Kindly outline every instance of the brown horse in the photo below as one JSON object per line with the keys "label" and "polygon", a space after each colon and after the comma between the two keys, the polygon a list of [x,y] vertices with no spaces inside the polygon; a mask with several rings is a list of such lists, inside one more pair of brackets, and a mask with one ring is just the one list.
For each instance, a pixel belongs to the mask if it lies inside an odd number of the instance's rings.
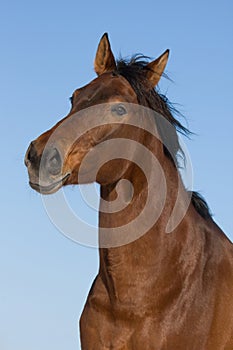
{"label": "brown horse", "polygon": [[[174,116],[173,111],[166,98],[154,89],[164,71],[168,58],[168,51],[149,64],[135,57],[129,61],[115,61],[106,33],[99,42],[94,65],[98,77],[87,85],[75,91],[71,99],[72,109],[65,118],[31,143],[25,157],[25,163],[28,169],[31,187],[41,193],[46,194],[55,192],[63,185],[97,182],[101,185],[99,224],[100,228],[100,263],[99,272],[90,291],[80,322],[82,349],[87,350],[137,350],[179,349],[184,350],[233,350],[233,245],[212,219],[205,201],[196,193],[186,192],[177,169],[177,155],[181,152],[176,130],[188,132]],[[147,205],[147,198],[150,197],[148,212],[128,230],[124,228],[134,222]],[[178,214],[180,218],[168,233],[168,223],[171,217],[176,220]],[[109,210],[119,196],[121,205],[120,210]],[[162,118],[150,117],[150,111]],[[150,223],[153,214],[157,219]],[[146,149],[153,156],[147,157]]]}

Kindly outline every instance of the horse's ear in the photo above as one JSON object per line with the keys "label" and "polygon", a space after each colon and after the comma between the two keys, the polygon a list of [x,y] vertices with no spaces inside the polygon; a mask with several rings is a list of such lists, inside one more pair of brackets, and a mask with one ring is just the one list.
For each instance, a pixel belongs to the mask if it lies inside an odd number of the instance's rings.
{"label": "horse's ear", "polygon": [[112,71],[116,69],[116,64],[111,48],[107,33],[105,33],[102,37],[99,43],[94,63],[94,68],[97,75],[100,75],[106,72]]}
{"label": "horse's ear", "polygon": [[157,85],[166,66],[168,60],[169,54],[169,50],[166,50],[162,55],[155,60],[150,63],[146,66],[147,72],[147,77],[153,86],[154,87]]}

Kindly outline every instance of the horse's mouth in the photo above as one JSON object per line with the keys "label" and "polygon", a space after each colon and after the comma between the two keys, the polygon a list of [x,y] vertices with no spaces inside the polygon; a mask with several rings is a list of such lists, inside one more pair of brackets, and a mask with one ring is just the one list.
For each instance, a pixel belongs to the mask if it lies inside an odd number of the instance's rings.
{"label": "horse's mouth", "polygon": [[69,178],[70,174],[71,173],[67,173],[66,175],[57,181],[45,186],[46,185],[43,185],[29,181],[29,184],[33,189],[42,194],[50,194],[54,193],[63,186],[67,179]]}

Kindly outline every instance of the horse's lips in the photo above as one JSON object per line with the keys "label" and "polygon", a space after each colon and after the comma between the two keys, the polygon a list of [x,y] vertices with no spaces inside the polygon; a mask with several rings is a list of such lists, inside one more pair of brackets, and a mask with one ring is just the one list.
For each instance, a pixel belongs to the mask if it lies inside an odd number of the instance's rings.
{"label": "horse's lips", "polygon": [[64,176],[64,177],[57,181],[47,186],[43,186],[37,183],[32,183],[34,182],[29,181],[29,184],[33,189],[42,194],[51,194],[57,191],[66,181],[69,178],[70,174],[71,173],[69,173]]}

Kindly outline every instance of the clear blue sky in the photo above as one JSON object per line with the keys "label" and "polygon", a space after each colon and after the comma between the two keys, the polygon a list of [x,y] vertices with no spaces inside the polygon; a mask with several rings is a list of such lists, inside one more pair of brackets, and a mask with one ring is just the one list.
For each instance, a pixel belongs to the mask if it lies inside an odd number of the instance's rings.
{"label": "clear blue sky", "polygon": [[[232,206],[233,190],[232,139],[233,123],[233,48],[232,44],[233,30],[233,4],[231,0],[215,1],[140,1],[94,2],[82,1],[10,1],[1,3],[0,15],[1,53],[0,58],[1,122],[1,219],[0,272],[1,283],[0,294],[0,349],[5,350],[68,350],[80,349],[77,326],[86,296],[98,268],[97,251],[74,243],[60,234],[50,221],[44,209],[40,196],[28,187],[26,170],[23,164],[23,157],[29,142],[51,126],[68,112],[69,106],[68,99],[74,89],[88,82],[95,77],[93,70],[93,60],[99,39],[105,31],[109,32],[112,47],[116,55],[121,54],[125,56],[139,52],[155,58],[168,48],[172,49],[167,72],[174,82],[162,81],[161,87],[172,101],[180,104],[189,126],[197,135],[186,142],[191,155],[194,172],[194,188],[202,193],[207,200],[217,222],[233,240]],[[96,221],[96,213],[88,211],[75,188],[65,191],[72,201],[77,197],[75,205],[84,215],[91,216],[91,220]]]}

